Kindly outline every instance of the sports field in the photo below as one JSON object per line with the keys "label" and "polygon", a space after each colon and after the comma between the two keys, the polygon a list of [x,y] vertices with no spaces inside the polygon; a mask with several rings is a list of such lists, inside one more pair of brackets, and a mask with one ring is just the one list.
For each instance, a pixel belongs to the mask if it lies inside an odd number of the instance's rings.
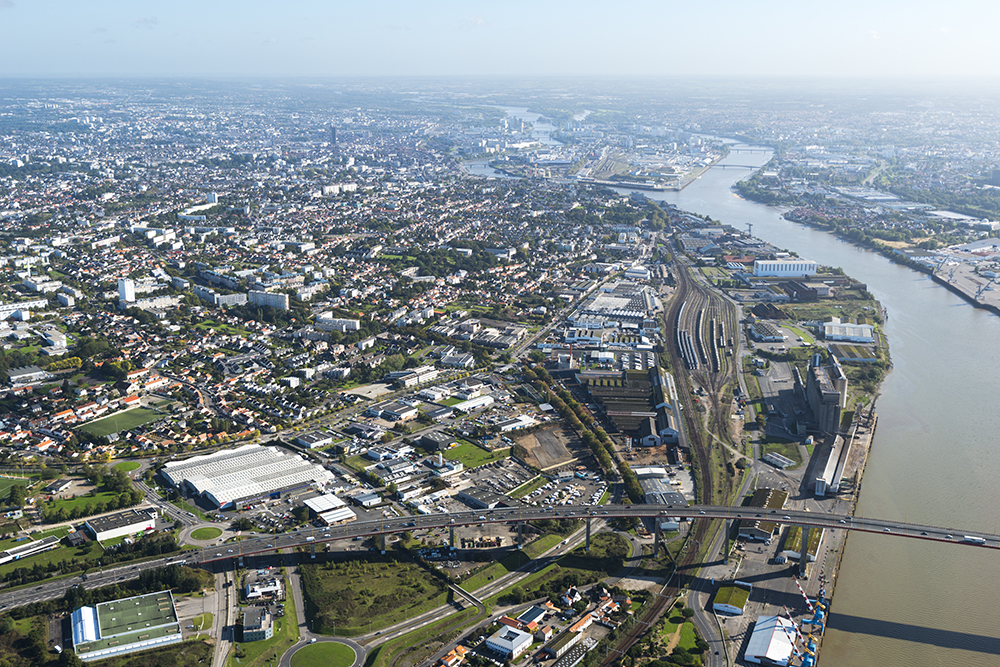
{"label": "sports field", "polygon": [[164,414],[148,408],[135,408],[90,422],[79,428],[97,437],[107,436],[111,434],[129,430],[136,427],[156,420],[164,416]]}
{"label": "sports field", "polygon": [[29,480],[21,478],[0,477],[0,500],[5,501],[9,496],[11,488],[16,485],[27,485]]}

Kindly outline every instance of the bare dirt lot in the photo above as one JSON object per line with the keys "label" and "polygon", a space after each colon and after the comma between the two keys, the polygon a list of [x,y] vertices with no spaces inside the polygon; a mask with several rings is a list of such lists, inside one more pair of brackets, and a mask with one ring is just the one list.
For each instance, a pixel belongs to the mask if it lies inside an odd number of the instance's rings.
{"label": "bare dirt lot", "polygon": [[528,450],[528,464],[545,470],[567,464],[577,458],[585,455],[582,443],[576,435],[569,429],[562,426],[555,426],[517,438],[517,443]]}

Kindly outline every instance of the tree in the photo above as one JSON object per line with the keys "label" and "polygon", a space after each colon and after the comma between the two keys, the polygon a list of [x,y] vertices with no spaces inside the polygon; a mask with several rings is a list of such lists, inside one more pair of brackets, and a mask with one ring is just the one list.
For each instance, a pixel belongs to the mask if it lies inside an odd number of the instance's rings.
{"label": "tree", "polygon": [[694,616],[695,612],[691,607],[685,607],[680,610],[681,614],[685,620],[689,620]]}
{"label": "tree", "polygon": [[14,484],[11,488],[7,499],[10,505],[19,508],[24,506],[26,499],[26,493],[25,486],[21,484]]}

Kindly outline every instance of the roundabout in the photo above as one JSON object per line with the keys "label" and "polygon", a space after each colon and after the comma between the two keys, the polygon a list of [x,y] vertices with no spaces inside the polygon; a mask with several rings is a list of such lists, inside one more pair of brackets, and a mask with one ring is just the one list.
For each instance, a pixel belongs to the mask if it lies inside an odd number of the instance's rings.
{"label": "roundabout", "polygon": [[222,535],[223,530],[219,528],[211,526],[203,526],[192,531],[190,535],[191,539],[199,541],[207,541],[212,540]]}
{"label": "roundabout", "polygon": [[362,646],[349,639],[326,637],[317,637],[311,641],[304,641],[292,647],[281,657],[280,662],[281,667],[360,667],[364,664],[366,657],[366,652]]}
{"label": "roundabout", "polygon": [[357,653],[348,645],[333,641],[324,641],[306,645],[294,653],[291,657],[290,663],[291,667],[351,667],[357,659]]}

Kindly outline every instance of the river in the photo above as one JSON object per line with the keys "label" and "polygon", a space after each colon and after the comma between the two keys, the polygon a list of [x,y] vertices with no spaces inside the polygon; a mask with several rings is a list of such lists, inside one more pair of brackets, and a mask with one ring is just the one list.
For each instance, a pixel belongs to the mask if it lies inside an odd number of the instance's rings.
{"label": "river", "polygon": [[[975,308],[925,276],[821,232],[784,220],[777,209],[743,200],[729,190],[732,184],[752,171],[713,168],[682,191],[644,194],[745,230],[750,222],[753,235],[823,264],[842,267],[849,275],[863,282],[889,312],[885,328],[894,365],[877,400],[878,428],[861,489],[857,514],[954,528],[960,536],[962,530],[1000,532],[996,509],[1000,504],[1000,461],[994,440],[1000,432],[1000,356],[995,351],[1000,340],[1000,317]],[[929,665],[994,666],[1000,664],[1000,628],[994,615],[1000,571],[1000,556],[996,551],[931,543],[883,535],[852,534],[847,542],[819,664],[823,667],[907,667]],[[765,164],[772,154],[736,143],[722,164]]]}

